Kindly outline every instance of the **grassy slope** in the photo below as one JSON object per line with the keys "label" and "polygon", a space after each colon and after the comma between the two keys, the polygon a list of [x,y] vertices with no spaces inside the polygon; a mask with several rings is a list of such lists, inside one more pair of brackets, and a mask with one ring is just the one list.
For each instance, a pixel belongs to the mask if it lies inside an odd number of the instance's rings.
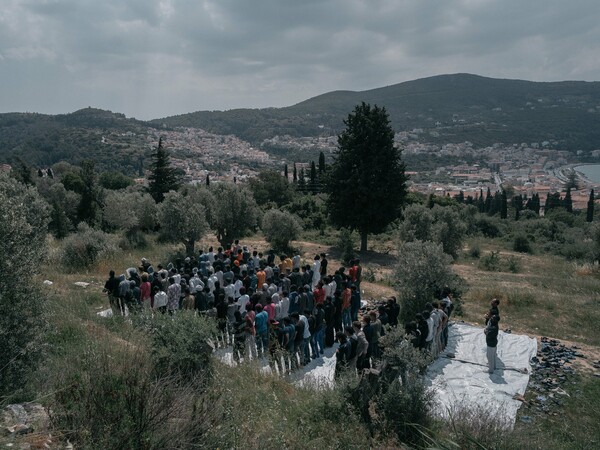
{"label": "grassy slope", "polygon": [[[501,249],[501,259],[510,255],[518,259],[521,267],[520,273],[488,272],[478,269],[476,260],[466,257],[457,262],[454,269],[469,282],[470,289],[464,298],[465,320],[480,324],[490,298],[497,297],[502,298],[503,327],[510,327],[516,332],[534,335],[545,335],[568,340],[582,346],[586,354],[595,355],[594,360],[600,359],[597,352],[600,344],[597,329],[600,313],[597,309],[600,278],[593,272],[574,265],[560,258],[544,255],[521,255],[503,250],[501,242],[480,243],[483,255],[493,249]],[[89,273],[64,274],[56,263],[46,266],[44,277],[55,282],[49,289],[53,299],[50,303],[53,342],[60,345],[40,374],[49,373],[68,361],[70,352],[82,351],[86,340],[104,338],[118,345],[142,345],[127,326],[99,318],[95,313],[107,306],[106,297],[100,292],[108,271],[113,268],[118,272],[136,264],[143,256],[155,262],[162,260],[172,251],[172,247],[154,244],[148,250],[123,252],[101,263]],[[591,376],[589,368],[581,367],[581,377],[568,390],[571,395],[559,416],[549,416],[530,425],[518,424],[514,434],[505,438],[498,448],[595,448],[594,443],[600,442],[600,431],[596,425],[600,420],[600,380]],[[366,296],[376,298],[394,293],[387,279],[395,257],[373,252],[363,259],[365,267],[377,267],[376,274],[383,282],[365,283]],[[299,243],[307,259],[317,251],[328,251],[331,267],[339,265],[338,255],[331,245],[333,237],[319,243],[303,241]],[[302,392],[290,388],[289,397],[300,408],[308,402]],[[259,236],[243,241],[262,250],[266,244]],[[90,286],[83,288],[73,285],[77,281],[91,282]],[[374,241],[375,247],[387,248],[385,243]],[[57,252],[58,244],[52,243],[53,252]]]}

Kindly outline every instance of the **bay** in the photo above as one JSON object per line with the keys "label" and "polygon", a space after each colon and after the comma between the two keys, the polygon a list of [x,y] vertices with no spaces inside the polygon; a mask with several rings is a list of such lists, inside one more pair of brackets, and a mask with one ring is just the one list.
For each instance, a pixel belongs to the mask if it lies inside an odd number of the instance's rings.
{"label": "bay", "polygon": [[600,182],[600,164],[592,164],[588,165],[574,166],[575,170],[581,173],[592,182]]}

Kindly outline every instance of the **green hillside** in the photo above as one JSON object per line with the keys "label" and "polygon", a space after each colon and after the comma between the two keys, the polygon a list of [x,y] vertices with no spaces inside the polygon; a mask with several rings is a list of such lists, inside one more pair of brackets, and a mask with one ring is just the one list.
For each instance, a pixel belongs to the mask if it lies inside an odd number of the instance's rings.
{"label": "green hillside", "polygon": [[488,145],[496,142],[513,143],[558,140],[560,148],[591,150],[600,148],[600,82],[535,82],[486,78],[467,74],[456,74],[431,77],[362,92],[336,91],[324,94],[286,108],[246,109],[213,112],[204,111],[159,119],[153,122],[170,126],[187,126],[203,128],[214,133],[233,134],[255,143],[276,135],[309,136],[337,134],[343,128],[343,120],[356,104],[362,101],[385,106],[390,114],[395,131],[425,130],[422,140],[433,142],[462,142],[468,140],[477,145]]}
{"label": "green hillside", "polygon": [[146,136],[149,124],[132,119],[127,119],[124,115],[93,108],[86,108],[69,114],[59,115],[48,115],[32,113],[16,113],[0,114],[0,162],[12,163],[19,157],[29,165],[35,167],[46,167],[62,160],[77,164],[86,159],[95,159],[99,170],[118,170],[133,174],[137,172],[139,157],[147,149]]}

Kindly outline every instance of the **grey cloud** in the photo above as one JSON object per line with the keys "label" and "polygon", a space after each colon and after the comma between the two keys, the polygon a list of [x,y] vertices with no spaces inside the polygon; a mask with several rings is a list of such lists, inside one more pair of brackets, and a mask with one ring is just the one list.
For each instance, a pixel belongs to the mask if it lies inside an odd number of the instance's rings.
{"label": "grey cloud", "polygon": [[[2,111],[35,107],[35,98],[39,99],[37,110],[60,112],[91,104],[146,118],[186,112],[191,110],[242,107],[284,106],[333,89],[369,89],[418,77],[451,72],[470,72],[490,76],[546,80],[572,78],[595,79],[600,69],[598,58],[600,3],[596,1],[518,0],[461,0],[445,1],[423,0],[201,0],[28,0],[6,0],[0,15],[0,94]],[[51,92],[72,94],[61,96]]]}

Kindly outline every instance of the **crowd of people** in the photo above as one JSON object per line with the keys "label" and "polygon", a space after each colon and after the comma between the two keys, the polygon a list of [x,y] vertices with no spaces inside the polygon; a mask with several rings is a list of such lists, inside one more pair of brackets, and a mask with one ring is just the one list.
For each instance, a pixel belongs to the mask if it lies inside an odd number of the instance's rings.
{"label": "crowd of people", "polygon": [[390,301],[390,308],[368,314],[360,321],[362,268],[359,259],[353,260],[349,266],[331,270],[325,253],[317,254],[310,264],[305,264],[297,251],[292,255],[277,255],[272,250],[265,253],[249,249],[236,241],[229,249],[219,247],[216,252],[211,247],[195,256],[177,260],[164,267],[160,263],[155,267],[144,257],[138,267],[131,267],[118,277],[112,270],[104,287],[114,316],[151,310],[172,315],[181,310],[193,310],[216,321],[220,341],[223,345],[232,344],[234,359],[238,361],[244,357],[256,358],[261,354],[268,355],[280,371],[290,371],[307,364],[313,359],[321,358],[326,348],[334,346],[336,341],[342,344],[338,350],[339,367],[368,367],[370,359],[378,355],[378,340],[384,325],[397,323],[399,308],[394,299]]}
{"label": "crowd of people", "polygon": [[[316,254],[310,264],[306,264],[299,253],[276,255],[273,250],[263,253],[236,242],[230,247],[199,251],[197,256],[178,259],[164,267],[160,263],[155,267],[144,257],[138,267],[131,267],[118,277],[112,270],[104,286],[113,314],[118,315],[148,311],[174,315],[181,310],[192,310],[216,321],[218,332],[217,345],[233,346],[233,359],[238,362],[243,358],[269,357],[272,367],[280,373],[290,372],[322,357],[326,349],[338,343],[336,350],[336,376],[347,370],[363,370],[380,357],[381,350],[379,340],[387,328],[397,326],[400,308],[395,297],[390,298],[373,310],[367,311],[363,306],[361,296],[362,269],[359,259],[354,259],[349,266],[331,270],[326,253]],[[449,293],[445,293],[443,301],[430,304],[406,328],[407,334],[416,347],[435,354],[445,349],[448,337],[448,320],[453,308]]]}

